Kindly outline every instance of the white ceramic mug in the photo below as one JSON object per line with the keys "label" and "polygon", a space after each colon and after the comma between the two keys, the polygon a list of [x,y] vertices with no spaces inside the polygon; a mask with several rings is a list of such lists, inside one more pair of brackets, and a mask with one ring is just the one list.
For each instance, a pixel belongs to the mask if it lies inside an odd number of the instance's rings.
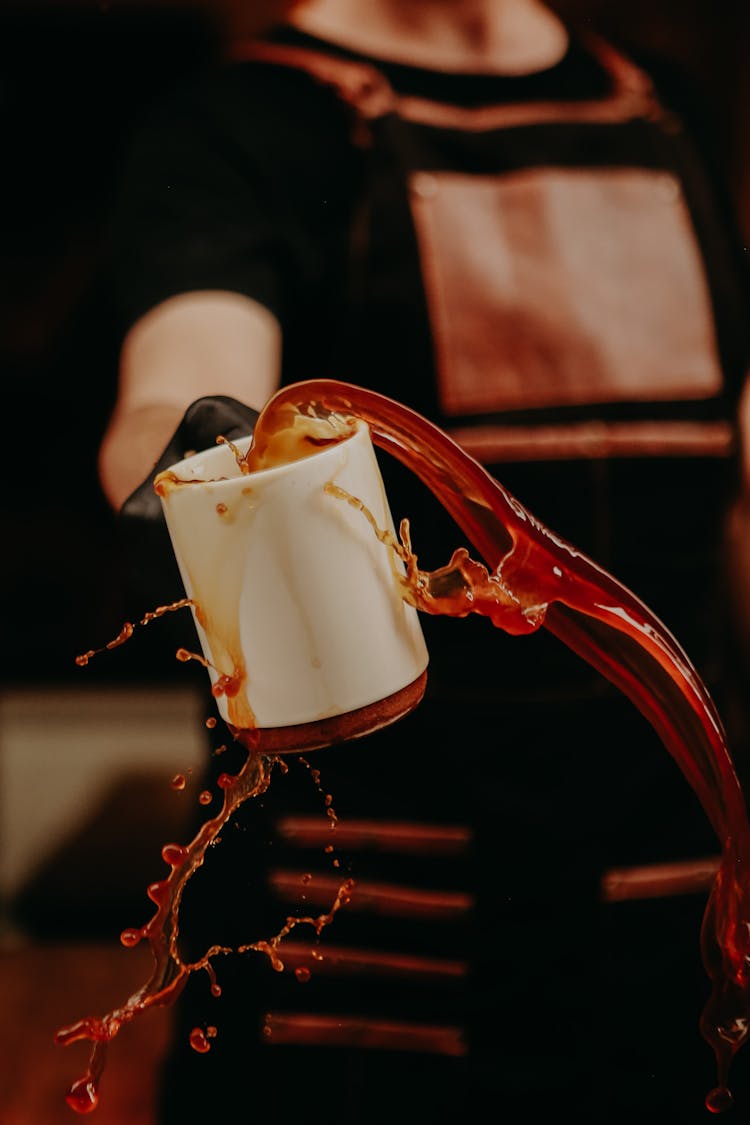
{"label": "white ceramic mug", "polygon": [[[356,506],[325,490],[329,481],[365,505],[380,530],[395,530],[367,424],[358,420],[352,434],[300,460],[244,474],[231,447],[222,443],[171,466],[159,491],[169,532],[221,716],[237,731],[276,731],[269,749],[306,749],[366,733],[405,714],[422,698],[429,657],[416,610],[404,601],[398,577],[404,567],[392,548],[380,541],[366,515]],[[233,444],[243,455],[252,442],[249,437]]]}

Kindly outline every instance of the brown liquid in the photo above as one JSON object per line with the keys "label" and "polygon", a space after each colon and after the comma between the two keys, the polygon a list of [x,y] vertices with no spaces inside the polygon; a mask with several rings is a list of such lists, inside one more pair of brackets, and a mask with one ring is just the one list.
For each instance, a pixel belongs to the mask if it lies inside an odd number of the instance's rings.
{"label": "brown liquid", "polygon": [[[701,934],[703,960],[713,988],[701,1018],[701,1031],[717,1057],[718,1086],[706,1096],[706,1107],[716,1114],[730,1107],[733,1101],[727,1085],[732,1058],[750,1033],[750,889],[742,872],[750,869],[750,829],[745,802],[720,717],[704,684],[675,638],[639,599],[604,570],[544,526],[440,429],[404,406],[377,393],[333,380],[312,380],[280,390],[260,415],[243,472],[304,456],[348,435],[352,417],[367,421],[375,443],[413,471],[438,498],[482,558],[478,563],[463,549],[455,551],[448,565],[428,574],[418,570],[410,548],[408,521],[401,522],[401,543],[375,528],[377,535],[405,561],[404,597],[423,612],[460,617],[477,612],[511,635],[527,634],[544,626],[620,689],[651,723],[698,797],[721,845],[721,860],[706,907]],[[57,1032],[60,1044],[88,1038],[94,1044],[86,1073],[71,1087],[67,1103],[80,1113],[95,1109],[106,1049],[123,1024],[155,1004],[167,1004],[178,995],[191,972],[205,968],[214,983],[212,959],[233,951],[214,946],[196,963],[182,963],[177,948],[179,905],[186,882],[201,864],[207,849],[241,802],[266,790],[277,756],[264,746],[264,731],[235,729],[232,733],[248,750],[248,759],[237,777],[223,776],[224,806],[186,847],[167,845],[162,852],[171,874],[147,891],[158,909],[147,927],[121,935],[125,945],[148,939],[155,960],[152,978],[120,1008],[103,1017],[90,1017]],[[243,946],[236,952],[264,951],[280,966],[279,943],[295,924],[306,922],[320,931],[346,901],[352,884],[343,884],[329,913],[318,918],[291,919],[276,938]],[[208,1039],[195,1032],[196,1050],[208,1050]],[[357,504],[356,498],[342,494],[340,499]]]}

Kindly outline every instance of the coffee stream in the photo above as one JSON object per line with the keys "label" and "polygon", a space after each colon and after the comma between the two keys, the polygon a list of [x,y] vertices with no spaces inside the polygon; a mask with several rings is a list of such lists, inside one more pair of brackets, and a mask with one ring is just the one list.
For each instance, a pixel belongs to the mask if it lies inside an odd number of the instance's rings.
{"label": "coffee stream", "polygon": [[[460,617],[476,612],[510,635],[528,634],[544,626],[620,689],[649,721],[692,787],[717,836],[722,856],[708,900],[701,930],[702,956],[713,987],[701,1018],[701,1032],[716,1054],[718,1085],[706,1096],[706,1108],[717,1114],[733,1104],[728,1084],[731,1061],[750,1033],[750,887],[744,872],[750,869],[750,826],[744,797],[716,706],[685,652],[661,621],[632,593],[599,566],[540,523],[481,466],[440,429],[406,407],[375,392],[333,380],[310,380],[281,389],[267,404],[257,422],[252,444],[244,458],[235,450],[243,473],[306,456],[350,434],[352,418],[368,423],[374,443],[413,471],[441,502],[484,561],[476,562],[465,548],[457,549],[446,566],[431,572],[420,571],[410,545],[408,520],[402,521],[399,540],[373,525],[376,535],[404,562],[403,597],[422,612]],[[329,912],[316,918],[290,918],[278,936],[236,948],[211,947],[198,962],[184,963],[178,949],[178,915],[184,887],[240,803],[267,790],[273,768],[282,764],[277,755],[264,751],[263,730],[231,730],[248,751],[247,762],[236,776],[222,775],[223,805],[187,846],[168,844],[161,850],[170,875],[147,888],[157,912],[142,930],[126,930],[120,939],[127,947],[147,939],[154,961],[152,976],[122,1007],[102,1017],[89,1017],[57,1032],[56,1041],[65,1045],[86,1038],[93,1044],[86,1073],[69,1090],[67,1103],[80,1114],[94,1110],[108,1045],[124,1024],[152,1006],[172,1002],[195,970],[207,970],[215,995],[220,992],[212,961],[220,955],[251,950],[267,953],[276,969],[284,968],[278,948],[286,934],[299,923],[311,924],[318,935],[352,894],[352,881],[344,882]],[[222,672],[213,694],[237,692],[237,675]],[[330,485],[332,494],[369,512],[355,498]],[[198,1035],[194,1045],[201,1052],[210,1048],[208,1038]],[[109,648],[126,640],[133,628],[127,625]],[[203,659],[181,650],[177,657]],[[173,607],[163,607],[144,622]]]}

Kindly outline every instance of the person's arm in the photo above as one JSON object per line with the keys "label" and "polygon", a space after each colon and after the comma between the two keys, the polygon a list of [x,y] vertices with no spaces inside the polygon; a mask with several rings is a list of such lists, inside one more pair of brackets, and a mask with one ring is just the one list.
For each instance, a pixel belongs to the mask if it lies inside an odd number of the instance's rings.
{"label": "person's arm", "polygon": [[281,358],[281,332],[276,318],[260,304],[240,294],[221,291],[200,291],[179,295],[161,303],[136,322],[122,344],[116,403],[99,451],[99,476],[104,495],[116,511],[149,473],[190,403],[206,395],[227,395],[259,410],[278,387]]}

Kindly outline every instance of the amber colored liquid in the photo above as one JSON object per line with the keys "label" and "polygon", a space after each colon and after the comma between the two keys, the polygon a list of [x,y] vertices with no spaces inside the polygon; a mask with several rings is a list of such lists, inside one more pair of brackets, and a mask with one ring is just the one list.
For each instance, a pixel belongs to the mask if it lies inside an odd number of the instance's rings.
{"label": "amber colored liquid", "polygon": [[[696,794],[716,834],[722,856],[705,911],[701,935],[704,964],[713,986],[702,1015],[701,1030],[716,1056],[718,1083],[706,1098],[707,1109],[718,1114],[733,1104],[728,1082],[731,1061],[750,1033],[750,895],[745,871],[750,870],[750,827],[744,798],[720,717],[706,688],[679,643],[642,602],[612,576],[536,520],[502,485],[437,427],[404,406],[375,392],[333,380],[312,380],[282,389],[267,405],[258,421],[245,471],[313,453],[322,440],[299,420],[332,417],[345,437],[348,419],[361,418],[369,424],[374,443],[412,470],[438,498],[481,557],[480,563],[460,548],[445,567],[429,573],[419,571],[410,550],[408,521],[402,522],[400,543],[380,536],[405,562],[404,596],[423,612],[461,617],[478,612],[508,634],[521,635],[545,627],[615,684],[650,722]],[[212,959],[231,950],[214,946],[196,963],[182,963],[177,947],[179,906],[185,884],[237,806],[267,788],[276,756],[264,752],[262,731],[233,732],[248,749],[248,759],[237,777],[223,777],[224,805],[187,846],[167,845],[162,851],[170,876],[148,888],[157,910],[147,927],[121,935],[126,946],[147,939],[154,957],[153,977],[119,1009],[103,1017],[90,1017],[57,1032],[61,1044],[87,1038],[94,1043],[86,1073],[71,1087],[67,1102],[80,1113],[94,1109],[107,1046],[125,1022],[155,1004],[170,1003],[195,969],[206,969],[214,983]],[[280,942],[292,926],[305,921],[320,931],[346,901],[350,887],[344,883],[328,915],[291,921],[276,938],[241,947],[238,951],[259,950],[278,960]],[[209,1039],[198,1037],[197,1051],[209,1049]]]}

